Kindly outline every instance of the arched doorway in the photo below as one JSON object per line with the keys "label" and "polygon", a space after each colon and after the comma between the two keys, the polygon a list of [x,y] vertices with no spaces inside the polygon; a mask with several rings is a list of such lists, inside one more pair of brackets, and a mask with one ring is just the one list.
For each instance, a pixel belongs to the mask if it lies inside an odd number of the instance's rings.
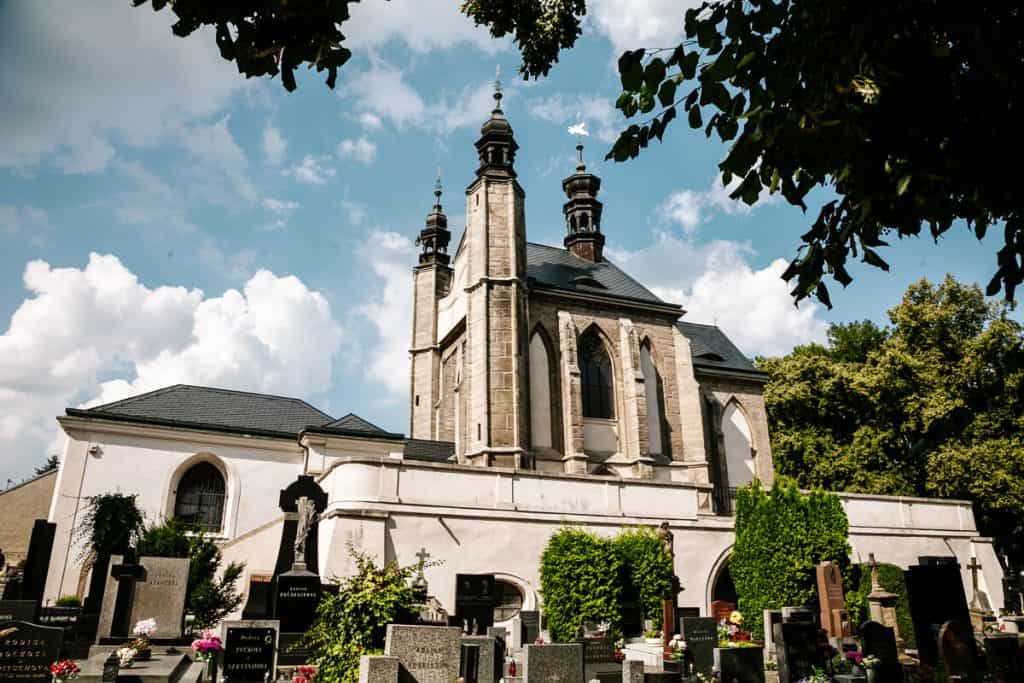
{"label": "arched doorway", "polygon": [[737,607],[738,601],[735,586],[729,568],[729,554],[719,563],[717,571],[710,582],[708,597],[709,596],[708,615],[719,621],[728,617]]}

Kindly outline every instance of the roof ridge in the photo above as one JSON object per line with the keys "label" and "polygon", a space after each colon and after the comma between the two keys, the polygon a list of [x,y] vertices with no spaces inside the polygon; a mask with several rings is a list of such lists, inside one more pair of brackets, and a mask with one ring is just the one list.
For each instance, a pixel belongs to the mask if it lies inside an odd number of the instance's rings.
{"label": "roof ridge", "polygon": [[350,412],[338,418],[333,420],[325,426],[332,425],[343,421],[348,418],[353,418],[378,431],[382,432],[386,432],[386,430],[353,412]]}

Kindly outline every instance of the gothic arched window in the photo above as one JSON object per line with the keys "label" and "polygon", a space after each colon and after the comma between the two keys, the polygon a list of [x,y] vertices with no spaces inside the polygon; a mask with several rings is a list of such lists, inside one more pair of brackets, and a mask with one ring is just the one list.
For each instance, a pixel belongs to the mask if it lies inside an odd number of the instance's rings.
{"label": "gothic arched window", "polygon": [[178,484],[175,499],[174,516],[189,524],[207,532],[220,532],[222,528],[226,487],[224,477],[218,468],[209,462],[201,462],[186,470]]}
{"label": "gothic arched window", "polygon": [[613,418],[615,413],[614,408],[613,373],[610,359],[604,344],[599,335],[592,330],[584,334],[579,343],[579,364],[581,373],[583,416],[593,418]]}

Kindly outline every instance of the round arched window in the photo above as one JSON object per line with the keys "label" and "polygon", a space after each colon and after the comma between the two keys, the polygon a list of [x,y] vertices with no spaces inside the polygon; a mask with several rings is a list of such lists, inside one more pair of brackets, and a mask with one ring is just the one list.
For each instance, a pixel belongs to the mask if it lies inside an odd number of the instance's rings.
{"label": "round arched window", "polygon": [[518,586],[510,582],[498,580],[496,581],[497,601],[494,611],[494,622],[499,622],[508,620],[516,616],[522,608],[523,602],[523,594]]}
{"label": "round arched window", "polygon": [[206,461],[195,465],[186,471],[179,481],[175,497],[174,516],[203,531],[217,533],[222,529],[226,487],[224,477],[218,468]]}

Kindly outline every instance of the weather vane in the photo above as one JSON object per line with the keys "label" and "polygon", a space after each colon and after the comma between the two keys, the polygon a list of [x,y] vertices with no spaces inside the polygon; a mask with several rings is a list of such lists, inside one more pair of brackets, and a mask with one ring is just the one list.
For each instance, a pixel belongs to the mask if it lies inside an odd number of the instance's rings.
{"label": "weather vane", "polygon": [[568,131],[570,135],[575,135],[577,139],[577,144],[576,148],[578,153],[578,161],[577,170],[581,171],[585,170],[582,154],[583,147],[582,138],[590,135],[586,127],[586,123],[582,119],[581,113],[577,111],[577,123],[569,127]]}
{"label": "weather vane", "polygon": [[500,78],[500,64],[496,65],[494,90],[495,88],[494,97],[496,103],[495,107],[496,111],[500,111],[502,95],[502,86]]}

